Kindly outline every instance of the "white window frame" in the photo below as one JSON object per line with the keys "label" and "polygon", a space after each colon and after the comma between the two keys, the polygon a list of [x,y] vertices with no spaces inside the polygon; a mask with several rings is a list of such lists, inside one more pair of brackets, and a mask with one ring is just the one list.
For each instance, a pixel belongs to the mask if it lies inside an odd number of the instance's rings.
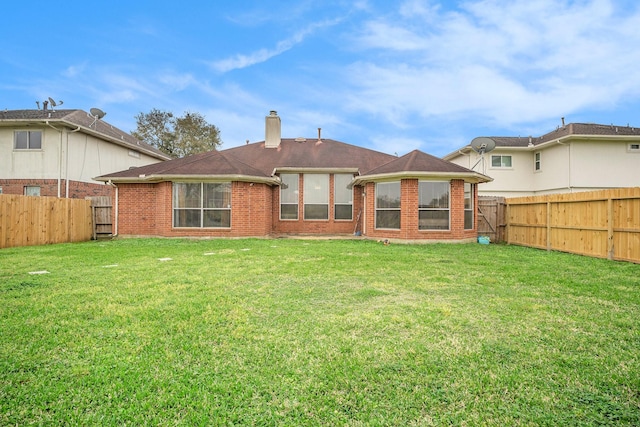
{"label": "white window frame", "polygon": [[[464,185],[464,230],[473,230],[475,222],[475,210],[474,206],[475,194],[475,184],[465,182]],[[471,227],[467,227],[467,216],[470,215]]]}
{"label": "white window frame", "polygon": [[[280,196],[279,219],[282,221],[297,221],[299,218],[299,174],[281,174],[280,177],[282,184],[280,187]],[[295,205],[295,217],[291,217],[283,218],[283,205],[291,206]],[[284,199],[286,203],[282,203]]]}
{"label": "white window frame", "polygon": [[[15,130],[14,133],[14,144],[13,146],[14,150],[26,151],[29,150],[42,150],[43,136],[43,132],[40,130]],[[18,141],[21,135],[26,135],[26,147],[18,147]],[[39,147],[32,147],[35,143],[32,144],[32,134],[39,134]]]}
{"label": "white window frame", "polygon": [[[439,232],[446,231],[450,231],[451,227],[451,185],[450,181],[418,181],[418,229],[421,231],[434,231]],[[426,200],[420,200],[423,193],[420,188],[431,184],[438,184],[441,186],[447,185],[447,196],[446,207],[441,207],[439,201],[435,207],[429,203],[431,202]],[[423,218],[420,218],[420,214],[427,212],[447,212],[447,227],[445,228],[440,227],[436,228],[421,225]],[[424,222],[427,222],[427,218],[424,218]],[[436,222],[439,218],[435,218]]]}
{"label": "white window frame", "polygon": [[[490,158],[490,168],[493,169],[512,169],[513,167],[513,159],[511,155],[507,155],[493,154]],[[499,157],[500,159],[500,166],[494,166],[494,162],[493,159]],[[509,166],[505,166],[503,160],[503,158],[509,158],[510,160],[510,164]]]}
{"label": "white window frame", "polygon": [[[172,187],[172,224],[173,228],[192,228],[215,229],[227,229],[231,228],[231,212],[232,182],[173,182]],[[177,188],[182,185],[191,185],[193,190],[199,185],[199,193],[197,202],[197,206],[176,206],[178,199]],[[223,197],[223,204],[219,206],[204,206],[205,200],[204,194],[206,185],[222,186],[226,194]],[[179,214],[187,214],[188,210],[199,215],[199,225],[180,225],[176,223],[179,221]],[[215,213],[222,213],[226,218],[224,225],[216,226],[209,225],[205,226],[205,218],[207,213]],[[224,201],[227,202],[225,207]]]}
{"label": "white window frame", "polygon": [[[353,174],[334,174],[334,219],[337,221],[353,221],[353,188],[349,189],[347,186],[353,179]],[[350,214],[348,218],[338,218],[337,212],[339,207],[349,206],[349,212]]]}
{"label": "white window frame", "polygon": [[640,153],[640,143],[629,143],[627,146],[627,152],[634,153]]}
{"label": "white window frame", "polygon": [[[321,174],[312,173],[303,175],[303,204],[303,217],[305,221],[325,221],[329,220],[329,208],[330,178],[329,174]],[[326,210],[323,216],[310,216],[316,214],[315,209],[310,209],[313,207],[325,207]]]}
{"label": "white window frame", "polygon": [[41,187],[39,186],[28,185],[23,187],[23,194],[26,196],[41,196]]}
{"label": "white window frame", "polygon": [[[375,198],[375,229],[401,230],[401,202],[402,190],[401,181],[394,181],[392,182],[382,182],[376,183]],[[397,186],[398,197],[397,202],[397,206],[394,206],[396,201],[392,200],[389,204],[393,206],[379,206],[379,196],[383,187],[389,187],[391,186]],[[382,227],[379,223],[379,214],[390,213],[393,212],[397,212],[398,220],[398,227]]]}
{"label": "white window frame", "polygon": [[534,153],[534,172],[539,172],[542,170],[541,167],[542,164],[541,159],[541,152],[539,151],[535,152]]}

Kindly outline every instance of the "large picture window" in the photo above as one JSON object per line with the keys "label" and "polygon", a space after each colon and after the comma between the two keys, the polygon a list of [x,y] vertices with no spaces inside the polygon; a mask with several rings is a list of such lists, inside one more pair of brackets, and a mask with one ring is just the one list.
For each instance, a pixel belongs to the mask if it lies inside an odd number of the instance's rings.
{"label": "large picture window", "polygon": [[280,220],[298,220],[298,207],[299,185],[299,178],[298,174],[281,174],[280,178],[282,183],[280,189]]}
{"label": "large picture window", "polygon": [[348,187],[354,176],[350,174],[334,174],[334,216],[335,220],[353,220],[353,190]]}
{"label": "large picture window", "polygon": [[449,230],[449,211],[450,201],[449,203],[450,186],[449,182],[421,181],[419,184],[419,230]]}
{"label": "large picture window", "polygon": [[303,195],[304,199],[304,220],[328,220],[329,214],[329,174],[304,174],[304,191]]}
{"label": "large picture window", "polygon": [[470,230],[474,228],[474,184],[466,183],[464,185],[464,230]]}
{"label": "large picture window", "polygon": [[401,182],[376,183],[376,208],[375,227],[379,229],[400,229],[401,223],[400,219],[401,207]]}
{"label": "large picture window", "polygon": [[42,147],[42,131],[15,131],[14,136],[14,149],[36,150],[40,150]]}
{"label": "large picture window", "polygon": [[179,227],[212,228],[229,228],[231,216],[231,183],[228,182],[224,183],[173,183],[173,227]]}

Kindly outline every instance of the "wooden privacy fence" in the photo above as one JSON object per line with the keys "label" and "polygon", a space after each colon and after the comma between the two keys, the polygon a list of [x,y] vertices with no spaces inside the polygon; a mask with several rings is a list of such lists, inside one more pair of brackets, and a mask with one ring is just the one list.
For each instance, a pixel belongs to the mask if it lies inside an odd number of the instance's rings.
{"label": "wooden privacy fence", "polygon": [[506,241],[506,202],[504,197],[492,196],[480,196],[478,199],[478,236],[488,236],[492,242],[498,243]]}
{"label": "wooden privacy fence", "polygon": [[617,189],[589,192],[513,198],[507,199],[507,243],[574,253],[596,257],[640,263],[640,188],[622,188]]}
{"label": "wooden privacy fence", "polygon": [[91,204],[91,200],[57,198],[51,197],[37,197],[14,195],[0,195],[0,248],[70,242],[87,241],[91,239],[93,230]]}

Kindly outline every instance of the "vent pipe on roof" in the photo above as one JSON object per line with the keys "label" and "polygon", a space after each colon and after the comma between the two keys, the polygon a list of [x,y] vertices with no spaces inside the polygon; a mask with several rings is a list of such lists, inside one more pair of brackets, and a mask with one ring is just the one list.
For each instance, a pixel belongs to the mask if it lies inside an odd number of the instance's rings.
{"label": "vent pipe on roof", "polygon": [[562,127],[565,127],[565,117],[561,117],[562,125]]}
{"label": "vent pipe on roof", "polygon": [[276,111],[270,111],[270,115],[266,117],[265,124],[265,148],[278,148],[280,144],[281,140],[281,120]]}

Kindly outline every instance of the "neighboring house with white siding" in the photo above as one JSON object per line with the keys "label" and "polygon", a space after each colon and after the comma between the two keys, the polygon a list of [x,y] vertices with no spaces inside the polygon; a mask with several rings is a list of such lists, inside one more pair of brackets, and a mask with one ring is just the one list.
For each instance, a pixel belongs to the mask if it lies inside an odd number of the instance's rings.
{"label": "neighboring house with white siding", "polygon": [[97,176],[134,167],[144,166],[170,159],[166,154],[82,110],[74,109],[55,110],[46,108],[35,110],[0,110],[0,193],[79,198],[90,196],[111,195],[112,187],[92,179]]}
{"label": "neighboring house with white siding", "polygon": [[574,123],[570,123],[539,137],[490,137],[495,143],[495,149],[482,155],[473,150],[470,144],[443,157],[443,159],[491,177],[493,181],[485,183],[479,187],[479,195],[512,197],[597,190],[603,189],[640,186],[640,128],[626,126]]}

